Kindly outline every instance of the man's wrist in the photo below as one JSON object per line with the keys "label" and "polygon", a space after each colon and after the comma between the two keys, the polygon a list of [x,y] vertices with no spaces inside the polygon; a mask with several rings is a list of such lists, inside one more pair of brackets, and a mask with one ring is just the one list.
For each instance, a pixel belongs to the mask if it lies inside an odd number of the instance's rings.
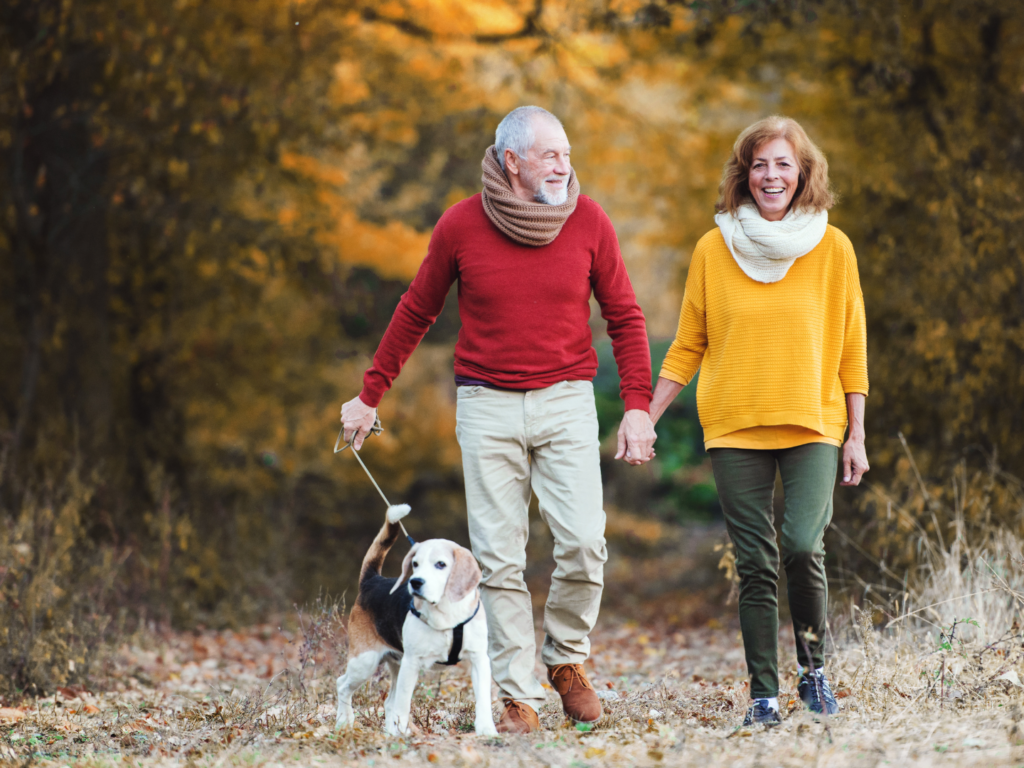
{"label": "man's wrist", "polygon": [[638,410],[648,413],[650,412],[650,398],[643,395],[635,394],[628,394],[624,399],[624,411],[627,412],[634,410]]}
{"label": "man's wrist", "polygon": [[375,397],[369,394],[365,388],[364,388],[356,398],[366,407],[373,409],[377,408],[382,397],[381,395]]}

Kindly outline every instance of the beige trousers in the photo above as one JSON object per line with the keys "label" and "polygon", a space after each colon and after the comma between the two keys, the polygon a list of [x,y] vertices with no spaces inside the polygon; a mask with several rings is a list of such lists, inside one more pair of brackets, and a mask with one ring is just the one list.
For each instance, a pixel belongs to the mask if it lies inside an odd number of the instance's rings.
{"label": "beige trousers", "polygon": [[528,508],[532,491],[538,498],[541,515],[553,533],[555,568],[545,610],[542,658],[544,664],[581,663],[589,656],[589,634],[597,619],[603,587],[603,566],[607,559],[597,420],[592,383],[573,380],[526,392],[501,391],[477,386],[459,386],[457,401],[457,437],[462,450],[467,500],[469,533],[473,551],[482,566],[481,594],[487,614],[492,675],[502,698],[512,698],[538,708],[545,702],[545,693],[534,673],[536,650],[531,599],[524,578],[528,532]]}

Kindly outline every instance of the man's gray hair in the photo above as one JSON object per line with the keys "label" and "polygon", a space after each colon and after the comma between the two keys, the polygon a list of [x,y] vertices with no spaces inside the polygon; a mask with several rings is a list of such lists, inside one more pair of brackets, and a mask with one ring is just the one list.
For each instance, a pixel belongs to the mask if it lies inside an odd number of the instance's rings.
{"label": "man's gray hair", "polygon": [[533,127],[533,117],[538,116],[545,116],[561,126],[561,121],[553,114],[538,106],[522,106],[513,110],[504,117],[497,127],[495,135],[495,147],[501,167],[505,171],[505,150],[510,149],[519,157],[525,157],[528,151],[533,145],[535,137]]}

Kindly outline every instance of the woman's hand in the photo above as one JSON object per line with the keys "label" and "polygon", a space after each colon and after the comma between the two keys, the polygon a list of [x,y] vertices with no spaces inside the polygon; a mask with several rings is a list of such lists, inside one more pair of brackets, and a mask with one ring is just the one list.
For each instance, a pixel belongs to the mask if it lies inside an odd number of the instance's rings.
{"label": "woman's hand", "polygon": [[843,447],[843,476],[840,486],[856,486],[860,484],[863,475],[870,469],[866,455],[864,422],[865,395],[858,393],[848,393],[846,396],[850,428],[849,437]]}
{"label": "woman's hand", "polygon": [[639,410],[627,411],[618,431],[618,444],[615,459],[623,459],[633,465],[640,465],[654,458],[656,454],[653,448],[656,437],[654,425],[674,398],[682,391],[683,385],[671,380],[659,377],[652,400],[649,413]]}
{"label": "woman's hand", "polygon": [[843,449],[843,478],[840,484],[844,486],[856,486],[860,484],[863,474],[870,469],[867,459],[863,437],[858,440],[852,437],[845,442]]}
{"label": "woman's hand", "polygon": [[623,459],[633,465],[641,465],[651,460],[654,456],[653,446],[656,436],[650,416],[646,411],[636,409],[626,411],[618,431],[616,459]]}

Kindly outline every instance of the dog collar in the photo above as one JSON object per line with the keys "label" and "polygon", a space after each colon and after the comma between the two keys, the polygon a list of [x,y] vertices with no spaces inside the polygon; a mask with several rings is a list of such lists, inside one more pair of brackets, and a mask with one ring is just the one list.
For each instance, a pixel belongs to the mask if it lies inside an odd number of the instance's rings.
{"label": "dog collar", "polygon": [[[452,644],[446,661],[434,662],[439,665],[451,666],[457,664],[462,650],[464,629],[465,625],[472,621],[479,611],[481,604],[479,598],[476,608],[471,616],[464,621],[456,625],[452,628],[453,634]],[[414,606],[411,594],[410,596],[409,610],[416,617],[425,623],[427,623],[421,614]]]}

